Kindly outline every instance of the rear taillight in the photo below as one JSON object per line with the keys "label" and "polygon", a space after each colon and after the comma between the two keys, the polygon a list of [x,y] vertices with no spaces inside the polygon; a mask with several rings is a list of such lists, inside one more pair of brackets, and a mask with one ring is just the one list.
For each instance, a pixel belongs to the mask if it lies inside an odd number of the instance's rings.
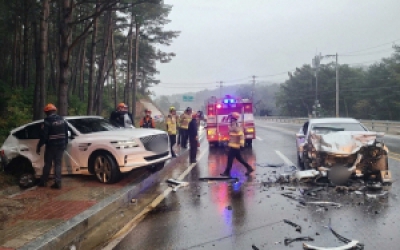
{"label": "rear taillight", "polygon": [[3,157],[5,156],[4,151],[5,150],[0,150],[0,156]]}

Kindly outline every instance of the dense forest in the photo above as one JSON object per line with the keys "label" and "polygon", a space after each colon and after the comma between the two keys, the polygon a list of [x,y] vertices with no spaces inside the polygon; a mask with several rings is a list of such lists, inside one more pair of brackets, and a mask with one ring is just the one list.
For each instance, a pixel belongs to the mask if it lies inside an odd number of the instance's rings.
{"label": "dense forest", "polygon": [[132,113],[136,113],[136,101],[140,98],[147,98],[150,93],[147,87],[160,82],[156,78],[157,73],[156,62],[167,63],[176,55],[174,53],[161,51],[158,45],[170,45],[180,32],[164,30],[164,26],[169,23],[168,16],[173,7],[158,0],[17,0],[10,1],[0,0],[0,68],[0,140],[13,128],[31,120],[43,118],[43,108],[47,102],[53,102],[58,108],[58,113],[62,115],[108,115],[111,110],[115,108],[116,104],[123,101],[129,104]]}

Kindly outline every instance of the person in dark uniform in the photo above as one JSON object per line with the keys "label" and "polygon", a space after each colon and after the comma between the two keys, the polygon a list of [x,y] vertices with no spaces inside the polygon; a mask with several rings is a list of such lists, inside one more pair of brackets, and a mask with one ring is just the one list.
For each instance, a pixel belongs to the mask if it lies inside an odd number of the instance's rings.
{"label": "person in dark uniform", "polygon": [[196,163],[196,157],[198,145],[198,135],[197,118],[197,114],[193,114],[192,117],[191,121],[189,123],[188,128],[188,132],[187,130],[188,135],[190,150],[189,155],[190,163]]}
{"label": "person in dark uniform", "polygon": [[230,173],[232,166],[234,158],[236,158],[239,162],[245,166],[247,170],[246,175],[250,175],[254,170],[243,158],[240,152],[240,148],[245,146],[244,145],[244,134],[242,128],[238,126],[237,120],[239,119],[240,115],[239,113],[235,112],[234,112],[230,115],[230,119],[231,121],[229,127],[228,157],[227,166],[225,170],[221,175],[222,176],[230,177]]}
{"label": "person in dark uniform", "polygon": [[41,137],[37,145],[36,152],[40,156],[40,150],[43,145],[46,145],[45,149],[44,158],[45,165],[43,171],[40,181],[38,185],[42,187],[47,186],[48,177],[52,166],[54,161],[55,173],[55,182],[50,188],[61,189],[61,163],[64,151],[68,143],[68,126],[65,120],[60,116],[56,114],[57,108],[52,104],[50,103],[45,106],[44,111],[47,117],[44,120],[43,128],[43,132]]}
{"label": "person in dark uniform", "polygon": [[119,103],[116,110],[111,113],[109,121],[110,121],[110,123],[116,127],[120,127],[125,128],[133,127],[134,123],[133,122],[132,114],[128,112],[128,106],[124,103]]}
{"label": "person in dark uniform", "polygon": [[147,109],[145,111],[145,115],[140,121],[140,127],[143,128],[155,128],[155,123],[151,116],[151,111]]}

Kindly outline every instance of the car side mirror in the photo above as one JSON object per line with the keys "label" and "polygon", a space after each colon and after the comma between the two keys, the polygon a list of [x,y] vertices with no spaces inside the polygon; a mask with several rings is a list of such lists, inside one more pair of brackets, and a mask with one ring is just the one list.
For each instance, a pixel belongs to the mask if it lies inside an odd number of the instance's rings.
{"label": "car side mirror", "polygon": [[300,133],[297,133],[296,136],[296,138],[301,139],[305,138],[305,135]]}

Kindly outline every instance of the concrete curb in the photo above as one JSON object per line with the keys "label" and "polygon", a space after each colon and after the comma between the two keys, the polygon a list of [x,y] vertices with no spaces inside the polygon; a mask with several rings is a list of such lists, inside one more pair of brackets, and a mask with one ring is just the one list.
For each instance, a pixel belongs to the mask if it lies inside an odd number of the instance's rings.
{"label": "concrete curb", "polygon": [[182,154],[168,162],[162,170],[152,174],[148,172],[144,174],[144,178],[139,181],[134,181],[112,195],[106,198],[90,208],[59,226],[30,242],[19,249],[23,250],[38,249],[48,250],[61,249],[98,224],[106,216],[116,210],[124,204],[128,203],[136,196],[153,185],[159,183],[168,173],[176,163],[188,156],[188,150],[184,150]]}

